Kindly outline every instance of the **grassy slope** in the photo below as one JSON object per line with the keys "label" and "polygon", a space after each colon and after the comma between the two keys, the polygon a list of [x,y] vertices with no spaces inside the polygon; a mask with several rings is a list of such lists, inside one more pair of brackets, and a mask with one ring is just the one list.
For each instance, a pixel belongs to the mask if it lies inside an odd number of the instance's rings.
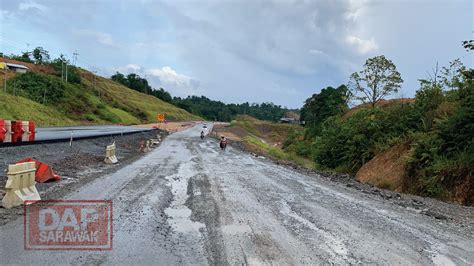
{"label": "grassy slope", "polygon": [[252,117],[244,115],[240,115],[227,127],[220,127],[216,130],[218,135],[230,136],[231,141],[233,140],[242,141],[247,150],[279,160],[288,160],[308,168],[314,168],[315,166],[313,162],[309,160],[292,153],[285,152],[281,147],[283,142],[292,130],[303,130],[301,126],[292,124],[284,124],[274,123],[266,121],[262,121]]}
{"label": "grassy slope", "polygon": [[[138,109],[143,111],[146,115],[148,121],[156,122],[156,117],[158,113],[165,113],[167,117],[167,120],[171,120],[175,121],[180,120],[200,120],[201,118],[191,114],[184,110],[150,95],[145,94],[129,89],[122,85],[105,78],[98,78],[97,83],[98,89],[105,100],[106,101],[113,106],[121,109],[128,110]],[[93,85],[87,80],[82,81],[89,86]]]}
{"label": "grassy slope", "polygon": [[[11,120],[35,120],[39,126],[54,126],[88,124],[135,124],[155,122],[157,113],[165,113],[167,120],[173,121],[192,120],[202,120],[186,111],[152,96],[135,91],[102,77],[98,77],[96,87],[92,84],[93,77],[90,72],[81,69],[81,84],[69,84],[62,100],[56,103],[48,103],[44,105],[22,97],[5,94],[1,89],[0,96],[0,118]],[[33,72],[51,75],[52,69],[46,68],[37,70],[32,66]],[[8,79],[15,77],[14,73],[9,73]],[[0,84],[3,84],[3,75],[0,75]]]}
{"label": "grassy slope", "polygon": [[22,97],[13,96],[8,94],[4,94],[3,89],[0,93],[0,117],[6,119],[23,119],[34,120],[38,124],[43,126],[64,125],[72,125],[76,123],[67,117],[66,115],[51,107],[43,105]]}

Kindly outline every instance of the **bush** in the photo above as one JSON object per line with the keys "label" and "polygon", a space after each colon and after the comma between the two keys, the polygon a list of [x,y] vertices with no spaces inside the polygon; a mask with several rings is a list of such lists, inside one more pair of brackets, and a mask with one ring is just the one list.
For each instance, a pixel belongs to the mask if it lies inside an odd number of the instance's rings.
{"label": "bush", "polygon": [[62,98],[64,94],[66,88],[64,84],[59,80],[53,77],[47,75],[34,73],[35,72],[26,72],[28,73],[21,74],[12,79],[8,80],[8,84],[9,92],[13,94],[14,86],[16,95],[28,98],[39,103],[48,104],[54,104]]}
{"label": "bush", "polygon": [[[460,195],[456,195],[464,204],[472,204],[474,200],[474,139],[473,135],[474,129],[474,88],[472,82],[468,80],[457,90],[450,91],[449,96],[445,96],[443,101],[450,104],[450,114],[440,117],[434,116],[431,131],[412,135],[414,140],[410,157],[408,163],[408,179],[405,187],[414,193],[441,198],[453,198],[456,187],[463,186],[468,188]],[[441,104],[435,109],[433,105],[426,111],[433,113],[445,113],[446,104]]]}
{"label": "bush", "polygon": [[[77,84],[81,83],[81,79],[79,71],[77,67],[68,64],[67,69],[67,79],[68,83],[72,83]],[[65,68],[65,64],[62,64],[60,59],[52,60],[54,61],[49,64],[55,69],[55,74],[57,77],[61,77],[66,74]],[[61,74],[61,71],[63,71],[63,74]]]}

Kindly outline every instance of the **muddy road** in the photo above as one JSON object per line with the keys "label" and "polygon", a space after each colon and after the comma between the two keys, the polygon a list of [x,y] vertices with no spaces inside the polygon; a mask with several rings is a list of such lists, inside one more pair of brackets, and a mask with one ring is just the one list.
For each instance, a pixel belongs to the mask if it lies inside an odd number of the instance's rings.
{"label": "muddy road", "polygon": [[224,152],[220,151],[215,140],[208,138],[204,140],[199,139],[200,125],[169,136],[161,146],[142,158],[114,172],[92,181],[69,194],[65,199],[112,199],[114,206],[114,235],[112,251],[24,251],[23,246],[23,218],[18,219],[0,227],[0,264],[157,264],[161,265],[192,264],[205,265],[280,264],[410,264],[469,265],[474,263],[474,235],[472,228],[433,218],[393,204],[379,197],[363,193],[345,185],[325,179],[299,173],[230,147]]}

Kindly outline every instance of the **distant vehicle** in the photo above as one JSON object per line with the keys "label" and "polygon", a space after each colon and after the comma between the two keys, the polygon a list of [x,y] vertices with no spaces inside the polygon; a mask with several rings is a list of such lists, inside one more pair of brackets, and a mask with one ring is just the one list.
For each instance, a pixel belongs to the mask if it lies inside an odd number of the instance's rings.
{"label": "distant vehicle", "polygon": [[207,124],[206,126],[204,123],[203,128],[207,128]]}
{"label": "distant vehicle", "polygon": [[219,142],[221,150],[225,150],[228,142],[227,139],[223,136],[221,136],[220,143]]}

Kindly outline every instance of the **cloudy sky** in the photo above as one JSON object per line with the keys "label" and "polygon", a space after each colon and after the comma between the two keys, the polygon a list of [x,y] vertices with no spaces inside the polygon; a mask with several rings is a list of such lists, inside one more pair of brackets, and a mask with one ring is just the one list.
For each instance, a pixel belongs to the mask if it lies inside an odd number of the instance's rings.
{"label": "cloudy sky", "polygon": [[71,59],[74,51],[79,52],[77,64],[107,77],[116,71],[137,73],[147,78],[155,88],[163,87],[176,96],[203,95],[226,102],[271,102],[290,107],[300,107],[305,99],[326,86],[336,86],[347,83],[350,73],[360,70],[367,57],[383,54],[396,64],[405,82],[398,96],[411,97],[418,87],[418,78],[425,78],[438,61],[441,66],[458,57],[468,66],[473,67],[473,57],[460,47],[463,40],[473,39],[473,0],[388,0],[384,1],[356,0],[339,1],[325,0],[300,1],[292,0],[267,1],[261,0],[191,0],[160,1],[156,0],[120,1],[59,0],[55,1],[25,0],[0,0],[0,50],[5,54],[16,53],[38,46],[44,47],[55,57],[62,53]]}

